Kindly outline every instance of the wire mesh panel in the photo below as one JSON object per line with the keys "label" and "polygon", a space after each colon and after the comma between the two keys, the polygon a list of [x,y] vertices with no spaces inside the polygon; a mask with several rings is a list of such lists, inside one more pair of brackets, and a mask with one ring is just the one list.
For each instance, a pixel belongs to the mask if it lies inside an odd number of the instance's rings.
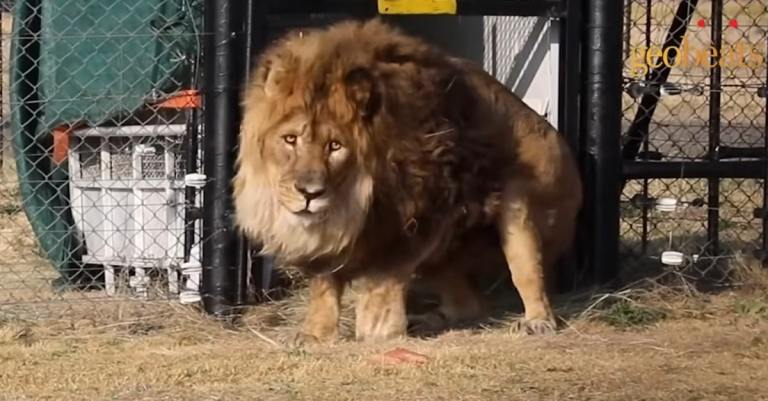
{"label": "wire mesh panel", "polygon": [[0,185],[0,320],[8,316],[65,318],[75,305],[108,305],[110,301],[175,299],[195,293],[199,274],[199,221],[189,215],[199,203],[194,187],[199,186],[198,117],[200,110],[197,93],[201,52],[202,0],[145,1],[89,0],[20,0],[2,3],[2,149]]}
{"label": "wire mesh panel", "polygon": [[623,192],[622,231],[622,249],[629,261],[658,260],[666,250],[668,257],[682,257],[687,262],[697,261],[706,269],[716,259],[744,253],[752,255],[763,249],[763,186],[766,131],[766,107],[765,90],[768,74],[766,67],[768,24],[768,3],[757,0],[688,0],[670,1],[626,0],[625,5],[625,82],[623,131],[625,160],[636,162],[637,171],[625,185]]}

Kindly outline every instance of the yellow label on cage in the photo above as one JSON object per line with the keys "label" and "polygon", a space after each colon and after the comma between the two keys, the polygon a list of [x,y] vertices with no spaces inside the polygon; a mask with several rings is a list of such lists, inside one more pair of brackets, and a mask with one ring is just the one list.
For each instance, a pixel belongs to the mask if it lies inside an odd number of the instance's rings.
{"label": "yellow label on cage", "polygon": [[457,10],[456,0],[377,0],[378,4],[378,12],[381,14],[456,14]]}

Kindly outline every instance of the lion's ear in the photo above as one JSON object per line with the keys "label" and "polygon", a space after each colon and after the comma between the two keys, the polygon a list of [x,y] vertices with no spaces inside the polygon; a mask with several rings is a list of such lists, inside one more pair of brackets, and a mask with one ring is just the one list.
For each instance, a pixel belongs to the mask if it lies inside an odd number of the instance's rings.
{"label": "lion's ear", "polygon": [[291,87],[291,83],[288,78],[290,69],[294,67],[296,62],[295,58],[288,54],[276,54],[265,59],[257,70],[255,77],[256,82],[262,86],[264,91],[267,96],[284,96],[289,94]]}
{"label": "lion's ear", "polygon": [[349,71],[344,78],[344,84],[346,96],[355,109],[362,117],[367,118],[375,114],[378,109],[380,101],[374,77],[372,73],[369,69],[363,67],[359,67]]}

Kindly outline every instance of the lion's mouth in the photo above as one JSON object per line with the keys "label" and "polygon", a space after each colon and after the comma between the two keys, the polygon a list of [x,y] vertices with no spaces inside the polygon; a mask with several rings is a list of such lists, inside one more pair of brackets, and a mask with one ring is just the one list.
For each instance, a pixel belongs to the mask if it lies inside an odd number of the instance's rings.
{"label": "lion's mouth", "polygon": [[295,211],[291,214],[295,217],[297,223],[303,226],[306,226],[319,224],[324,221],[327,216],[324,211],[314,211],[306,208],[299,211]]}
{"label": "lion's mouth", "polygon": [[320,199],[316,199],[312,200],[307,200],[302,209],[293,212],[293,214],[304,219],[313,220],[319,220],[324,216],[327,209],[328,205],[327,201]]}
{"label": "lion's mouth", "polygon": [[329,199],[322,197],[323,198],[307,199],[292,199],[281,202],[283,206],[297,221],[303,224],[314,224],[326,219],[330,205]]}
{"label": "lion's mouth", "polygon": [[293,213],[296,215],[300,217],[302,217],[309,218],[317,215],[318,213],[310,211],[310,210],[305,208],[305,209],[295,212]]}

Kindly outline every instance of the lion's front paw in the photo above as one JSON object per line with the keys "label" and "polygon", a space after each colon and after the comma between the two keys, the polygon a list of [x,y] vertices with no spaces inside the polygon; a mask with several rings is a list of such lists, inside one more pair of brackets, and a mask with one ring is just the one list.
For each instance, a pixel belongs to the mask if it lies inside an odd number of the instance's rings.
{"label": "lion's front paw", "polygon": [[407,320],[403,306],[398,305],[394,305],[391,308],[385,307],[369,310],[361,310],[356,317],[356,340],[363,342],[378,342],[387,341],[400,338],[407,336]]}
{"label": "lion's front paw", "polygon": [[554,319],[532,319],[520,318],[512,324],[510,331],[519,335],[548,335],[555,334],[558,325]]}
{"label": "lion's front paw", "polygon": [[403,338],[407,336],[407,322],[405,318],[401,319],[396,318],[388,320],[379,320],[363,322],[362,324],[358,323],[356,329],[356,340],[362,342],[381,342]]}
{"label": "lion's front paw", "polygon": [[374,278],[367,281],[367,288],[357,301],[355,323],[355,336],[357,341],[366,342],[383,342],[407,336],[407,320],[405,306],[405,284],[402,280],[389,278],[381,279]]}
{"label": "lion's front paw", "polygon": [[302,331],[295,334],[291,340],[291,345],[294,347],[300,347],[300,348],[318,345],[327,345],[332,343],[336,341],[336,336],[320,336],[312,334]]}

